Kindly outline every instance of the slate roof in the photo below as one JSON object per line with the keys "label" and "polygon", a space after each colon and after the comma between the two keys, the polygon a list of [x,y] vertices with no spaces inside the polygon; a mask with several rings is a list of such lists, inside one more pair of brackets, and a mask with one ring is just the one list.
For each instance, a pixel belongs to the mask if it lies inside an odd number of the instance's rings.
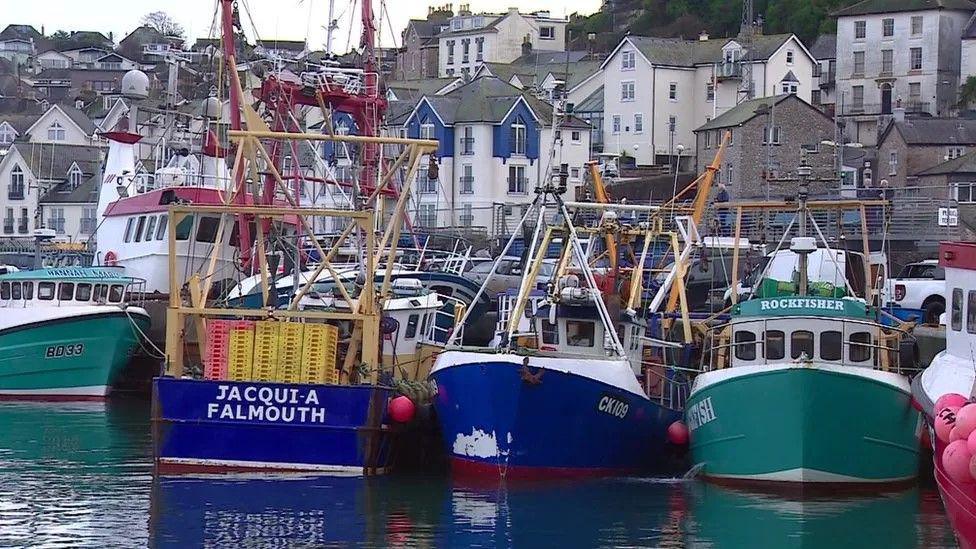
{"label": "slate roof", "polygon": [[426,44],[434,41],[440,35],[440,27],[448,24],[448,20],[429,20],[409,19],[407,30],[411,28],[416,32],[422,43]]}
{"label": "slate roof", "polygon": [[976,120],[953,118],[915,118],[891,123],[883,133],[879,142],[883,142],[891,131],[898,131],[907,145],[952,145],[957,144],[976,145]]}
{"label": "slate roof", "polygon": [[593,93],[578,104],[574,106],[574,112],[598,112],[602,113],[604,110],[604,86],[600,85]]}
{"label": "slate roof", "polygon": [[810,50],[811,54],[816,60],[836,59],[836,34],[823,34],[818,36]]}
{"label": "slate roof", "polygon": [[744,101],[735,107],[729,110],[694,130],[696,132],[722,128],[735,127],[741,126],[759,115],[756,111],[770,108],[787,100],[799,101],[808,106],[813,113],[826,117],[822,112],[806,103],[793,94],[780,94],[782,95],[771,96]]}
{"label": "slate roof", "polygon": [[976,10],[976,4],[967,0],[864,0],[861,2],[835,11],[830,15],[837,17],[902,12],[930,10],[960,10],[971,11]]}
{"label": "slate roof", "polygon": [[[627,37],[650,62],[659,65],[682,66],[693,66],[699,64],[716,63],[723,61],[722,48],[735,38],[727,38],[704,40],[686,40],[678,38],[645,37],[632,35]],[[751,60],[758,61],[767,59],[794,35],[791,34],[778,34],[774,35],[760,35],[753,37],[753,45],[751,55]]]}
{"label": "slate roof", "polygon": [[100,175],[96,174],[85,178],[79,186],[71,190],[68,181],[62,181],[49,190],[39,201],[43,204],[59,204],[96,203],[98,198],[99,184],[101,180]]}
{"label": "slate roof", "polygon": [[[438,39],[445,37],[461,36],[473,34],[478,34],[486,32],[498,32],[497,25],[509,14],[503,14],[505,15],[495,16],[482,27],[467,29],[463,29],[454,31],[448,30],[437,35]],[[484,17],[491,17],[493,16],[487,15]]]}
{"label": "slate roof", "polygon": [[975,12],[964,28],[962,35],[962,39],[971,39],[976,38],[976,14]]}
{"label": "slate roof", "polygon": [[931,175],[963,174],[976,173],[976,152],[972,152],[956,158],[946,161],[924,170],[920,171],[915,174],[920,176]]}
{"label": "slate roof", "polygon": [[[460,123],[501,123],[519,98],[524,98],[534,113],[547,125],[552,123],[552,106],[546,102],[525,93],[521,90],[497,78],[484,76],[476,79],[443,96],[424,96],[445,123],[449,125]],[[589,127],[583,120],[571,119],[565,123],[566,127],[576,126]]]}
{"label": "slate roof", "polygon": [[71,105],[61,104],[57,104],[73,122],[78,125],[85,134],[90,136],[94,134],[96,127],[87,114]]}
{"label": "slate roof", "polygon": [[59,180],[67,178],[67,173],[73,163],[77,163],[82,172],[87,175],[93,175],[98,174],[101,166],[103,148],[96,146],[40,143],[15,142],[11,147],[17,149],[34,175],[40,179],[50,179]]}
{"label": "slate roof", "polygon": [[31,25],[13,24],[8,24],[0,33],[0,41],[17,39],[30,40],[32,39],[36,41],[44,38],[42,34]]}
{"label": "slate roof", "polygon": [[389,81],[386,86],[393,90],[401,101],[419,100],[422,95],[433,95],[446,86],[457,80],[457,77],[414,79],[407,80]]}
{"label": "slate roof", "polygon": [[306,47],[305,41],[295,40],[264,39],[266,40],[256,40],[256,46],[265,48],[266,49],[285,50],[296,51],[304,51]]}
{"label": "slate roof", "polygon": [[9,123],[17,133],[19,137],[24,135],[27,129],[31,127],[40,117],[44,113],[32,114],[26,114],[19,113],[15,114],[0,115],[0,123],[5,122]]}
{"label": "slate roof", "polygon": [[[600,70],[603,60],[579,60],[571,62],[537,63],[518,60],[512,63],[505,63],[489,62],[484,64],[491,74],[509,83],[515,75],[524,86],[540,85],[550,73],[556,78],[564,81],[568,89],[572,89]],[[536,59],[545,59],[540,56]]]}

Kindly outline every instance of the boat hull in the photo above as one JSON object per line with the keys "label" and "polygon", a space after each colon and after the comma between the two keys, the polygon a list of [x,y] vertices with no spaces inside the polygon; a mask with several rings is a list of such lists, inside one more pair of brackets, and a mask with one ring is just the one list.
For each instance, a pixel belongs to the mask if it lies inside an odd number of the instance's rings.
{"label": "boat hull", "polygon": [[929,429],[930,440],[934,441],[933,462],[934,475],[947,515],[962,549],[976,549],[976,483],[961,484],[954,481],[946,474],[941,458],[946,445],[936,437],[932,427],[933,416],[939,411],[934,409],[934,402],[944,395],[950,393],[965,395],[972,394],[974,375],[972,362],[950,354],[945,351],[936,356],[923,373],[916,377],[912,384],[913,396],[924,412]]}
{"label": "boat hull", "polygon": [[907,380],[896,374],[855,367],[789,364],[780,366],[746,366],[707,372],[697,378],[685,412],[691,435],[690,449],[693,461],[706,478],[732,483],[841,484],[894,483],[912,480],[917,475],[919,450],[920,416],[912,406]]}
{"label": "boat hull", "polygon": [[[97,400],[105,398],[109,394],[112,383],[131,358],[139,342],[135,322],[144,333],[149,327],[149,316],[140,310],[130,309],[128,313],[120,309],[73,314],[70,307],[41,311],[45,318],[26,319],[0,331],[0,399],[75,400]],[[27,309],[4,312],[9,315],[25,315],[36,314]]]}
{"label": "boat hull", "polygon": [[522,356],[448,351],[440,355],[431,376],[437,387],[434,405],[454,474],[461,476],[523,478],[612,475],[646,470],[652,466],[665,448],[665,432],[670,423],[680,418],[680,412],[668,409],[619,386],[580,375],[556,364],[559,360],[533,356],[523,368]]}
{"label": "boat hull", "polygon": [[385,387],[236,382],[166,378],[156,378],[153,382],[153,410],[154,456],[158,469],[164,473],[251,471],[259,470],[298,471],[355,475],[384,473],[387,467],[390,433],[382,418],[393,390]]}

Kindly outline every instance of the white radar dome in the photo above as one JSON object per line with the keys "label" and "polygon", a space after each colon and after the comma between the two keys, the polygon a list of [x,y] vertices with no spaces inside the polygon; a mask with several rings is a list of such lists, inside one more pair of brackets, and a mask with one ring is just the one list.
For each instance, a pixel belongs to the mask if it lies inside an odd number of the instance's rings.
{"label": "white radar dome", "polygon": [[146,99],[149,94],[149,78],[145,73],[139,70],[130,70],[122,77],[121,89],[123,96],[132,99]]}
{"label": "white radar dome", "polygon": [[216,119],[220,118],[222,110],[222,103],[217,97],[209,97],[203,101],[202,109],[204,116],[211,119]]}

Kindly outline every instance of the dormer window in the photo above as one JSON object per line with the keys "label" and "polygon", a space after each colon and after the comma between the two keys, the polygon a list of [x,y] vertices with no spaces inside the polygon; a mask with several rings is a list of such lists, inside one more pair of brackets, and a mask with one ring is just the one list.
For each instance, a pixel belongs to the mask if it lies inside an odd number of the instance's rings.
{"label": "dormer window", "polygon": [[76,189],[80,186],[82,178],[82,172],[76,163],[72,165],[68,172],[68,186],[70,190]]}
{"label": "dormer window", "polygon": [[0,144],[5,145],[12,144],[16,137],[16,132],[10,124],[6,122],[2,122],[4,123],[0,123]]}
{"label": "dormer window", "polygon": [[64,128],[59,122],[55,121],[48,129],[48,139],[52,141],[64,141],[66,138],[66,133]]}
{"label": "dormer window", "polygon": [[526,127],[524,122],[521,117],[516,117],[516,118],[511,127],[512,147],[512,153],[518,155],[525,155],[526,147]]}

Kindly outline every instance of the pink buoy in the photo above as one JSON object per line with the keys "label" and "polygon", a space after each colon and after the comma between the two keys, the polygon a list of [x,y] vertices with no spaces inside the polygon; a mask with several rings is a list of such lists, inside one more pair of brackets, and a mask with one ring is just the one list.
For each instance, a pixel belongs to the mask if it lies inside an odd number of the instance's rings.
{"label": "pink buoy", "polygon": [[971,433],[967,439],[967,448],[969,449],[970,453],[976,455],[976,431]]}
{"label": "pink buoy", "polygon": [[948,407],[962,407],[969,402],[966,396],[956,393],[947,393],[937,399],[932,409],[936,412]]}
{"label": "pink buoy", "polygon": [[969,465],[969,473],[974,482],[976,482],[976,455],[971,457]]}
{"label": "pink buoy", "polygon": [[942,459],[942,464],[948,476],[957,483],[973,483],[973,478],[970,473],[970,468],[972,456],[968,449],[966,440],[958,440],[950,443],[943,452]]}
{"label": "pink buoy", "polygon": [[950,431],[949,438],[949,442],[953,442],[957,440],[967,440],[967,437],[962,436],[962,433],[957,423]]}
{"label": "pink buoy", "polygon": [[400,423],[406,423],[412,420],[416,411],[416,407],[412,400],[405,396],[400,395],[391,400],[388,406],[389,413],[393,421]]}
{"label": "pink buoy", "polygon": [[687,426],[681,421],[675,421],[667,428],[667,436],[670,443],[677,445],[684,445],[688,443],[689,439],[689,432]]}
{"label": "pink buoy", "polygon": [[940,410],[934,419],[934,426],[937,438],[944,443],[951,442],[950,434],[955,425],[956,413],[959,409],[958,407],[948,407]]}
{"label": "pink buoy", "polygon": [[976,405],[969,404],[971,405],[965,405],[957,412],[955,426],[959,430],[960,438],[967,438],[972,432],[976,431]]}

